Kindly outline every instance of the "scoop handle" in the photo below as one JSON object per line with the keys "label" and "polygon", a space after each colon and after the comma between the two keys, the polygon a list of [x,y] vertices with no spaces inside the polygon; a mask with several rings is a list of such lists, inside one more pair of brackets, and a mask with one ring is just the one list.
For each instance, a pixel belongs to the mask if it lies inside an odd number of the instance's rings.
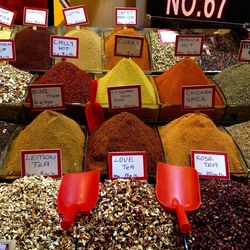
{"label": "scoop handle", "polygon": [[79,211],[79,210],[78,206],[71,206],[68,211],[64,216],[62,221],[61,222],[61,226],[63,230],[67,231],[69,230],[71,226],[74,222]]}
{"label": "scoop handle", "polygon": [[191,226],[189,222],[183,206],[180,204],[179,203],[177,199],[173,199],[172,204],[173,202],[173,207],[174,207],[176,212],[178,221],[179,223],[180,229],[183,234],[188,234],[191,230]]}
{"label": "scoop handle", "polygon": [[92,80],[91,87],[91,95],[90,99],[91,105],[94,105],[96,100],[97,89],[98,85],[98,81],[96,80]]}

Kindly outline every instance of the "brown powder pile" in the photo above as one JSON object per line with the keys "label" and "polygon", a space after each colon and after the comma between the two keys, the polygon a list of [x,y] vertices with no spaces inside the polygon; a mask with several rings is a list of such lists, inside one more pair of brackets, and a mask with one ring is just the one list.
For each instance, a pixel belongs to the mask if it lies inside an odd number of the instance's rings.
{"label": "brown powder pile", "polygon": [[240,155],[231,137],[227,133],[222,131],[218,129],[215,125],[206,115],[199,113],[194,113],[185,115],[175,120],[164,126],[159,129],[160,135],[166,154],[167,160],[170,164],[177,165],[186,166],[191,165],[190,156],[190,150],[200,150],[223,151],[227,152],[229,161],[230,173],[245,173],[240,159]]}
{"label": "brown powder pile", "polygon": [[87,170],[99,169],[106,174],[108,173],[108,152],[131,151],[146,151],[147,157],[147,162],[148,170],[149,174],[155,174],[157,162],[162,160],[163,155],[160,142],[154,130],[150,127],[146,125],[134,115],[126,112],[123,112],[115,116],[105,122],[89,136],[87,146],[88,151],[87,156]]}

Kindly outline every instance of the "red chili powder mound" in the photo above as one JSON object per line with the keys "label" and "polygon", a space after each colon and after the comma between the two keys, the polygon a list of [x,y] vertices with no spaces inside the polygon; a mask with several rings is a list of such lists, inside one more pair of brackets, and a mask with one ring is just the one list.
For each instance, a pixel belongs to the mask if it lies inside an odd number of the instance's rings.
{"label": "red chili powder mound", "polygon": [[146,125],[134,115],[126,112],[122,112],[106,121],[89,136],[87,144],[87,170],[99,169],[103,173],[108,174],[108,152],[131,151],[146,151],[147,157],[147,166],[149,174],[155,174],[156,170],[157,162],[163,160],[163,156],[161,144],[159,139],[155,131],[150,127]]}
{"label": "red chili powder mound", "polygon": [[59,83],[64,84],[65,102],[68,103],[86,103],[90,100],[91,86],[91,82],[94,78],[92,76],[81,70],[76,66],[71,63],[67,62],[60,62],[50,68],[41,78],[37,80],[34,84],[52,84]]}

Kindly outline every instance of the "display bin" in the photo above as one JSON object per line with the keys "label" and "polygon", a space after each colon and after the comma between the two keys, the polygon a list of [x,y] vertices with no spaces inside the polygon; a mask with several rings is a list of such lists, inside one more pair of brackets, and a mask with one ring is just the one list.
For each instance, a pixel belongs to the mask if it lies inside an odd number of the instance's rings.
{"label": "display bin", "polygon": [[248,105],[237,105],[227,104],[227,105],[223,119],[223,123],[226,124],[231,124],[245,122],[250,120],[250,104]]}

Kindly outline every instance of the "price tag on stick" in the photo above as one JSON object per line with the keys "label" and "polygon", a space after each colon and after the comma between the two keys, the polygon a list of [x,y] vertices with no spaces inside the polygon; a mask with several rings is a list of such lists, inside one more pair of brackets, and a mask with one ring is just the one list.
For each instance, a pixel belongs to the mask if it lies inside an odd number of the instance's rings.
{"label": "price tag on stick", "polygon": [[227,153],[225,152],[196,150],[192,150],[191,153],[191,163],[194,168],[198,171],[200,177],[205,178],[227,179],[230,179],[229,174],[229,169]]}
{"label": "price tag on stick", "polygon": [[10,27],[8,28],[12,28],[16,16],[16,12],[14,11],[12,11],[4,7],[0,6],[0,25]]}
{"label": "price tag on stick", "polygon": [[67,26],[77,26],[89,23],[85,5],[80,5],[82,6],[77,6],[70,8],[63,9],[63,12],[65,24]]}
{"label": "price tag on stick", "polygon": [[116,7],[115,10],[115,20],[116,26],[138,26],[138,8],[126,8]]}
{"label": "price tag on stick", "polygon": [[142,151],[137,151],[139,152],[133,151],[135,152],[110,152],[109,155],[109,176],[112,180],[120,178],[130,179],[131,178],[139,180],[147,180],[147,163],[146,152]]}
{"label": "price tag on stick", "polygon": [[24,6],[23,24],[26,25],[36,26],[47,27],[48,25],[48,9],[42,9],[25,7]]}
{"label": "price tag on stick", "polygon": [[0,40],[0,61],[14,61],[16,60],[15,49],[15,45],[14,40],[13,40],[4,39]]}
{"label": "price tag on stick", "polygon": [[250,40],[244,40],[242,41],[241,41],[239,53],[238,60],[240,62],[250,62]]}

